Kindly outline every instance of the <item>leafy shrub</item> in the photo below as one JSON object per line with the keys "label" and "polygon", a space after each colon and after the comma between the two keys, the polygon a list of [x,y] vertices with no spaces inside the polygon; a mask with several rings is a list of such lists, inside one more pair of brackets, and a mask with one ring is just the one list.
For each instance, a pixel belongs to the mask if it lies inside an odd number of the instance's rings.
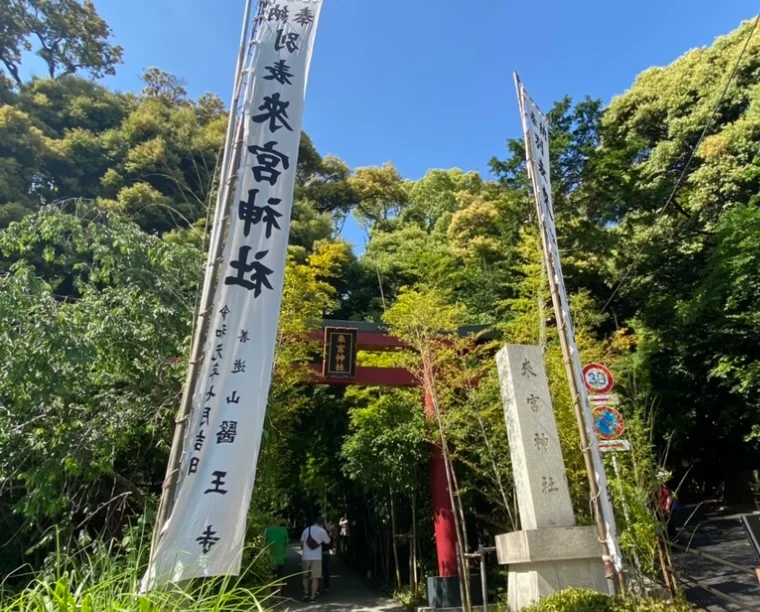
{"label": "leafy shrub", "polygon": [[666,601],[654,599],[632,599],[614,598],[594,591],[575,588],[568,588],[553,594],[526,608],[524,612],[658,612],[662,611],[675,612],[686,612],[691,609],[686,602],[678,601]]}
{"label": "leafy shrub", "polygon": [[393,599],[399,604],[405,608],[410,609],[416,609],[416,608],[427,604],[426,590],[423,582],[419,582],[416,588],[409,586],[396,590],[393,595]]}
{"label": "leafy shrub", "polygon": [[525,610],[532,612],[612,612],[613,599],[606,595],[594,591],[574,588],[569,588],[553,594],[530,606]]}
{"label": "leafy shrub", "polygon": [[47,559],[42,570],[34,574],[27,586],[15,592],[0,589],[0,612],[97,612],[115,610],[123,612],[158,612],[177,609],[208,612],[225,611],[269,611],[274,590],[269,585],[247,588],[243,586],[252,582],[250,571],[260,560],[256,556],[240,576],[189,581],[182,589],[170,586],[145,594],[137,594],[144,571],[147,550],[139,545],[129,551],[131,546],[107,546],[95,540],[87,546],[90,553],[73,556],[61,550]]}

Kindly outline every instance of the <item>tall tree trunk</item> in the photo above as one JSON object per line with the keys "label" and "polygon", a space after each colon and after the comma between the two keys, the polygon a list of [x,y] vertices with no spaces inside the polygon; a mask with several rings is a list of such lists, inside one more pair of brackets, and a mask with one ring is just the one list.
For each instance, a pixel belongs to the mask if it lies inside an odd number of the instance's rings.
{"label": "tall tree trunk", "polygon": [[386,550],[384,572],[384,576],[385,584],[390,584],[391,575],[391,569],[390,567],[391,563],[390,556],[391,558],[392,538],[392,533],[386,532],[387,537],[386,540]]}
{"label": "tall tree trunk", "polygon": [[1,56],[3,54],[0,54],[0,60],[2,60],[7,70],[16,83],[18,87],[22,87],[22,80],[19,74],[18,67],[12,62],[7,60]]}
{"label": "tall tree trunk", "polygon": [[397,531],[395,507],[394,495],[392,487],[389,487],[391,524],[391,533],[395,570],[396,588],[400,590],[402,585],[401,580],[400,568],[398,550]]}
{"label": "tall tree trunk", "polygon": [[[368,569],[375,575],[377,575],[377,565],[379,554],[377,543],[377,534],[376,530],[370,528],[370,522],[374,517],[374,513],[365,500],[365,504],[367,508],[366,520],[363,521],[367,544],[370,550],[371,559],[367,565]],[[349,561],[357,562],[355,558],[353,558],[354,553],[359,547],[352,545],[350,550]],[[356,534],[354,533],[354,541],[356,538]]]}
{"label": "tall tree trunk", "polygon": [[410,550],[411,569],[410,574],[410,578],[413,589],[416,593],[418,586],[418,574],[417,551],[417,532],[416,527],[417,523],[416,514],[416,495],[412,492],[411,499],[412,525],[412,530]]}

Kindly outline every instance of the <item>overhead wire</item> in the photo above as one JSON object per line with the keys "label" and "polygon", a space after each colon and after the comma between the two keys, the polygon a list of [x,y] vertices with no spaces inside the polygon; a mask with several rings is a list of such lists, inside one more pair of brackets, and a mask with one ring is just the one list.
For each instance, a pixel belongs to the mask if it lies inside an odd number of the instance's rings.
{"label": "overhead wire", "polygon": [[600,312],[605,311],[632,273],[644,250],[649,244],[666,212],[673,201],[686,176],[689,167],[708,131],[712,127],[714,116],[724,99],[736,74],[754,33],[760,20],[760,14],[758,14],[741,51],[720,95],[709,114],[707,121],[682,170],[670,195],[661,209],[654,224],[645,240],[636,252],[633,259],[615,286],[612,293],[602,308]]}

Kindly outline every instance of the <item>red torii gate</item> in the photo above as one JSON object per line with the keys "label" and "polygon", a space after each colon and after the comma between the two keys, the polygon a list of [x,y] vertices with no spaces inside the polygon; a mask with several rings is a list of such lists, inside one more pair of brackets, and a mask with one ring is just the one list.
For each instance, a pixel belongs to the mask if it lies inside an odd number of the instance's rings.
{"label": "red torii gate", "polygon": [[[452,506],[447,483],[445,463],[441,447],[437,445],[431,445],[430,472],[432,500],[434,512],[434,526],[439,577],[454,577],[458,575],[456,548],[457,537]],[[352,375],[332,376],[323,368],[323,364],[316,363],[311,365],[313,375],[311,383],[344,386],[356,385],[370,386],[414,387],[420,385],[420,381],[410,372],[404,368],[355,366],[355,370]],[[345,331],[353,335],[355,329],[356,341],[355,350],[376,352],[401,349],[405,345],[398,339],[388,334],[382,326],[374,323],[355,321],[323,320],[321,327]],[[485,330],[486,326],[464,326],[457,331],[461,337],[478,334]],[[425,414],[428,419],[435,419],[434,406],[425,393]],[[315,331],[312,335],[313,339],[325,341],[325,331]]]}

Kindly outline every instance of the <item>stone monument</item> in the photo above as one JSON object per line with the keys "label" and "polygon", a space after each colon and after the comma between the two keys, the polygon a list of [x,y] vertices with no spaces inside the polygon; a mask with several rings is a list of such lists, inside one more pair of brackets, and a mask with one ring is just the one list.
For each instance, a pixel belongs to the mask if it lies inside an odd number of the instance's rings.
{"label": "stone monument", "polygon": [[512,466],[522,530],[497,536],[496,544],[499,563],[509,565],[508,580],[508,611],[515,612],[549,594],[570,586],[608,592],[600,545],[595,527],[576,526],[548,384],[540,348],[536,346],[508,345],[499,351],[496,358],[509,441]]}

